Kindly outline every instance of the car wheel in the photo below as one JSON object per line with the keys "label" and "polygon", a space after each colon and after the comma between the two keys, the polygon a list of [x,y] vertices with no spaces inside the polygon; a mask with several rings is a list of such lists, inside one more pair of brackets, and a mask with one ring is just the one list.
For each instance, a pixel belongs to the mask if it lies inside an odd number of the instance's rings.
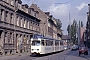
{"label": "car wheel", "polygon": [[88,52],[85,52],[85,55],[88,55]]}
{"label": "car wheel", "polygon": [[79,57],[81,54],[82,53],[79,53]]}

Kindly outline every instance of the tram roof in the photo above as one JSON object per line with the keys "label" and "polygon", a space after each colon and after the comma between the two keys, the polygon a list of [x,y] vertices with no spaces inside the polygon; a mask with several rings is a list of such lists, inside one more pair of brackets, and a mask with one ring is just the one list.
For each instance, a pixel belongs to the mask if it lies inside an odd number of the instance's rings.
{"label": "tram roof", "polygon": [[36,38],[32,38],[34,39],[38,39],[38,38],[50,40],[59,40],[57,39],[46,37],[38,37]]}

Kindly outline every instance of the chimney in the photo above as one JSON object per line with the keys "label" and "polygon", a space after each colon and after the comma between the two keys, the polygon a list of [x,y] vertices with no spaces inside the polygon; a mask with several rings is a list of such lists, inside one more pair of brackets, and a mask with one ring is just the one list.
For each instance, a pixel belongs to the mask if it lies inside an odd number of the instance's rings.
{"label": "chimney", "polygon": [[46,15],[49,16],[50,12],[45,12]]}

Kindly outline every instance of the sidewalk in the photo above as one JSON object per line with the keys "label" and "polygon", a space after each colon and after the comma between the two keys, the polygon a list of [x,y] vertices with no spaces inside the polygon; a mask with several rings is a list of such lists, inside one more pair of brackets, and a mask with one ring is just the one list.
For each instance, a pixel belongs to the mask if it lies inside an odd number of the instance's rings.
{"label": "sidewalk", "polygon": [[88,53],[88,57],[90,60],[90,49],[89,47]]}
{"label": "sidewalk", "polygon": [[88,50],[88,55],[84,56],[89,60],[90,60],[90,47]]}
{"label": "sidewalk", "polygon": [[18,58],[23,58],[21,57],[29,56],[31,54],[29,53],[19,53],[21,54],[10,55],[0,56],[0,60],[10,60]]}

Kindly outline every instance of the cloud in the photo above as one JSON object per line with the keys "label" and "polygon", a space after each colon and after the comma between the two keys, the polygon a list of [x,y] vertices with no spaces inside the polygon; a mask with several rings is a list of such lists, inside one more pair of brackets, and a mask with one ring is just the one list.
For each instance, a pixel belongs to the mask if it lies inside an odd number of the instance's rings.
{"label": "cloud", "polygon": [[88,5],[88,4],[83,3],[82,2],[80,6],[76,6],[77,9],[80,10],[84,8],[84,7]]}
{"label": "cloud", "polygon": [[[80,6],[76,6],[77,5],[77,2],[73,4],[60,4],[60,5],[55,5],[55,1],[57,2],[57,0],[36,0],[37,1],[37,4],[40,7],[41,10],[50,12],[51,15],[53,15],[55,18],[60,19],[62,23],[62,28],[64,31],[63,31],[64,34],[67,34],[66,28],[67,29],[67,25],[69,24],[69,13],[70,13],[70,20],[71,20],[71,25],[74,19],[77,20],[77,23],[80,20],[80,21],[83,21],[85,26],[86,25],[86,19],[88,19],[86,18],[87,15],[86,14],[88,10],[87,5],[86,3],[81,3],[83,1],[81,0],[81,2],[79,2]],[[27,2],[26,0],[23,0],[23,3],[28,3],[30,5],[30,3],[32,3],[32,1],[30,0],[30,2]],[[84,2],[85,0],[83,0]],[[87,3],[89,3],[87,2]],[[80,3],[81,3],[81,4]]]}
{"label": "cloud", "polygon": [[48,7],[55,3],[56,0],[22,0],[23,4],[27,4],[26,3],[30,6],[32,3],[37,4],[38,8],[39,6],[41,10],[45,11],[49,8]]}
{"label": "cloud", "polygon": [[[82,2],[80,6],[73,6],[69,4],[64,4],[55,6],[57,5],[53,4],[50,6],[49,7],[47,10],[48,11],[56,18],[59,18],[61,20],[62,24],[62,29],[64,30],[63,33],[66,34],[67,34],[67,31],[66,30],[69,23],[69,12],[70,14],[70,23],[71,25],[74,19],[78,22],[79,20],[82,21],[83,21],[85,27],[86,23],[86,16],[87,8],[87,4],[83,3]],[[77,8],[76,9],[76,7],[77,7]],[[79,11],[78,12],[78,10],[79,10]]]}
{"label": "cloud", "polygon": [[71,5],[69,4],[62,4],[55,6],[57,5],[53,4],[46,10],[48,11],[56,18],[60,19],[62,23],[62,29],[64,30],[64,34],[68,34],[67,33],[66,29],[67,31],[67,26],[69,23],[69,19],[68,21],[69,16],[70,8],[71,10]]}
{"label": "cloud", "polygon": [[56,7],[54,3],[53,5],[52,5],[48,8],[48,12],[49,11],[53,14],[58,16],[59,13],[59,16],[67,16],[67,15],[69,12],[70,5],[68,4],[61,4],[57,6]]}

